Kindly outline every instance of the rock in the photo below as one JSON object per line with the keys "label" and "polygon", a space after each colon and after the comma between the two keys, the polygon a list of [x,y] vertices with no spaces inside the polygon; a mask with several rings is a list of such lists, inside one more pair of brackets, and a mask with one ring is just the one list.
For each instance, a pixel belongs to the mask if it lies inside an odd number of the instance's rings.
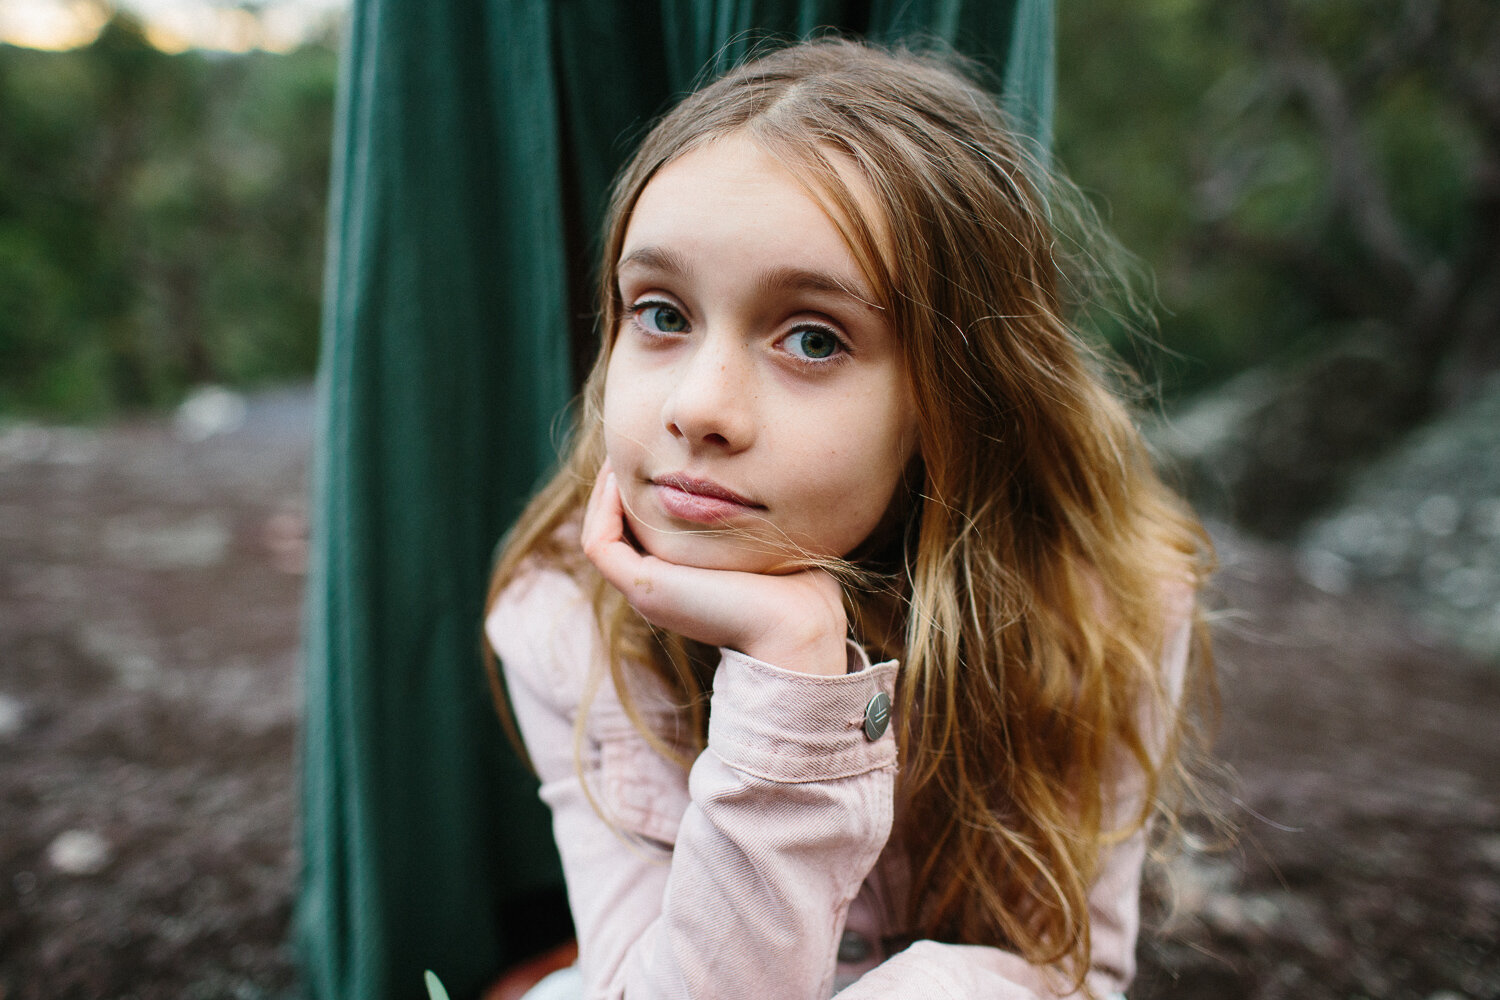
{"label": "rock", "polygon": [[[1304,522],[1337,498],[1349,479],[1428,414],[1427,392],[1402,358],[1379,346],[1388,339],[1378,330],[1359,328],[1338,337],[1328,351],[1298,363],[1252,369],[1192,401],[1159,426],[1147,427],[1147,436],[1202,512],[1227,518],[1264,537],[1291,538]],[[1442,509],[1433,510],[1434,524],[1441,524]]]}
{"label": "rock", "polygon": [[0,740],[9,739],[19,734],[25,723],[25,709],[21,701],[7,694],[0,693]]}
{"label": "rock", "polygon": [[179,406],[174,419],[174,430],[181,440],[192,442],[204,441],[213,436],[230,433],[240,428],[245,423],[247,411],[246,399],[241,395],[223,387],[208,385],[193,390]]}
{"label": "rock", "polygon": [[51,435],[47,428],[28,423],[11,423],[0,430],[0,468],[13,464],[20,464],[36,461],[45,456],[51,444]]}
{"label": "rock", "polygon": [[99,834],[85,830],[69,830],[56,837],[48,847],[46,853],[48,861],[58,871],[72,875],[90,875],[99,873],[108,865],[110,858],[109,844]]}
{"label": "rock", "polygon": [[121,515],[106,522],[104,529],[104,545],[114,559],[133,568],[150,569],[180,569],[203,568],[217,565],[224,560],[231,537],[230,527],[222,516],[205,512],[183,521],[163,523],[159,515]]}
{"label": "rock", "polygon": [[1410,435],[1391,452],[1357,476],[1339,506],[1307,527],[1298,544],[1298,563],[1308,581],[1329,593],[1341,593],[1360,582],[1390,588],[1431,633],[1490,660],[1500,661],[1500,460],[1500,377],[1491,377],[1471,401]]}
{"label": "rock", "polygon": [[94,464],[102,457],[104,444],[101,434],[96,429],[79,427],[59,427],[50,429],[50,441],[47,460],[56,465],[80,467]]}

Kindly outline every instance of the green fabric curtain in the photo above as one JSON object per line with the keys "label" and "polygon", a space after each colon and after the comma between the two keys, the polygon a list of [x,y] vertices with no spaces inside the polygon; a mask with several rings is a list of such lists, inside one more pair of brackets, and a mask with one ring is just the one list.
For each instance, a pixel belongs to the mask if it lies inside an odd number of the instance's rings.
{"label": "green fabric curtain", "polygon": [[916,35],[943,40],[989,64],[1017,121],[1046,147],[1052,104],[1052,0],[873,0],[661,0],[655,4],[574,0],[355,0],[344,58],[335,150],[313,484],[314,540],[307,598],[302,875],[296,927],[308,993],[324,1000],[423,998],[422,969],[435,969],[457,998],[475,995],[497,971],[569,934],[560,872],[534,782],[512,756],[490,706],[479,658],[481,606],[493,547],[554,460],[557,431],[581,361],[591,352],[589,271],[605,187],[647,122],[702,75],[739,57],[761,31],[797,37],[829,24],[882,41]]}

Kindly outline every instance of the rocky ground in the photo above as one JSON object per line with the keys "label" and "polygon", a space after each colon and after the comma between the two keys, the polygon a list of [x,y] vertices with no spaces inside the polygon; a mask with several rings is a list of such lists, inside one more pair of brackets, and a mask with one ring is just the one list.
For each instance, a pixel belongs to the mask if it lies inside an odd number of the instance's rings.
{"label": "rocky ground", "polygon": [[98,432],[12,427],[0,437],[0,998],[253,998],[287,993],[295,979],[284,947],[295,868],[294,746],[308,404],[304,392],[260,399],[243,415],[233,399],[205,399],[198,420],[129,423]]}
{"label": "rocky ground", "polygon": [[[295,876],[297,663],[309,408],[305,391],[251,399],[201,395],[173,421],[134,421],[98,431],[0,427],[0,998],[249,998],[295,996],[296,976],[285,946]],[[1393,601],[1359,580],[1334,588],[1303,583],[1307,560],[1223,532],[1219,641],[1223,712],[1219,750],[1232,774],[1219,780],[1238,828],[1235,843],[1177,860],[1172,909],[1143,951],[1138,997],[1496,1000],[1500,988],[1500,670],[1437,640]]]}
{"label": "rocky ground", "polygon": [[1144,950],[1140,997],[1341,998],[1455,1000],[1500,997],[1500,694],[1500,671],[1436,643],[1385,595],[1355,588],[1333,596],[1300,580],[1288,552],[1244,543],[1220,531],[1224,612],[1216,636],[1222,692],[1221,736],[1216,750],[1231,772],[1222,781],[1238,831],[1232,847],[1179,859],[1176,875],[1177,912]]}

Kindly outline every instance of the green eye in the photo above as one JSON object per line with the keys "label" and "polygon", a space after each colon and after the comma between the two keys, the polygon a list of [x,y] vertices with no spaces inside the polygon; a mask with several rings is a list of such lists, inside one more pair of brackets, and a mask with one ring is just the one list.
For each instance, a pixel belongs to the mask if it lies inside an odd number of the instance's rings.
{"label": "green eye", "polygon": [[682,333],[688,329],[687,321],[680,311],[670,305],[662,304],[647,304],[637,307],[636,314],[639,322],[649,330],[664,333]]}
{"label": "green eye", "polygon": [[801,360],[818,361],[829,359],[843,349],[842,341],[830,331],[820,328],[807,328],[794,331],[785,338],[786,349]]}

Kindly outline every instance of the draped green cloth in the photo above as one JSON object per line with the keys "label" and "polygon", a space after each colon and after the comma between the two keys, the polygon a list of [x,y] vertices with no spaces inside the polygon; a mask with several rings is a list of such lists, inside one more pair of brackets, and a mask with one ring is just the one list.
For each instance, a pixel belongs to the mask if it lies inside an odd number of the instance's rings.
{"label": "draped green cloth", "polygon": [[1017,123],[1046,147],[1053,88],[1051,0],[873,0],[654,0],[635,3],[572,0],[355,0],[345,54],[337,120],[313,484],[313,548],[307,594],[302,871],[296,930],[309,995],[354,1000],[424,996],[422,969],[438,971],[456,999],[475,995],[501,968],[569,935],[560,869],[534,781],[511,754],[489,700],[480,662],[482,603],[494,545],[555,461],[558,427],[591,341],[589,276],[606,185],[648,122],[705,73],[734,62],[764,30],[790,38],[829,24],[877,40],[934,37],[989,64]]}

